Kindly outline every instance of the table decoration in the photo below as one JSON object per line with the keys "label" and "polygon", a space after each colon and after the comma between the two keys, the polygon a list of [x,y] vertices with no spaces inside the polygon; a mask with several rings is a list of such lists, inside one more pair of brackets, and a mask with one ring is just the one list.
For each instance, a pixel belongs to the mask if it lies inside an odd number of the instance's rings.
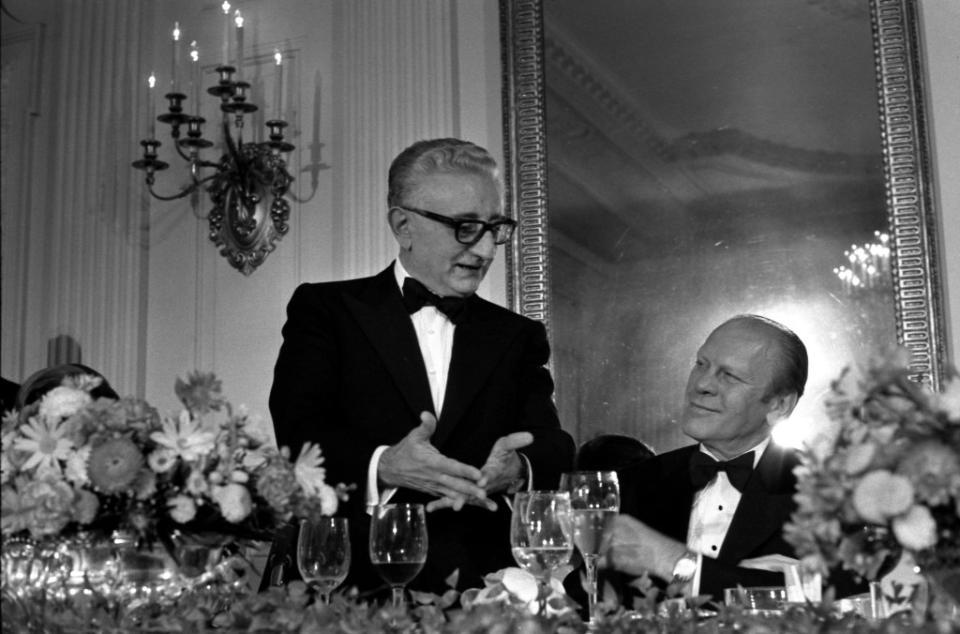
{"label": "table decoration", "polygon": [[542,585],[537,577],[530,572],[521,568],[509,567],[484,576],[484,588],[474,588],[464,591],[460,598],[461,604],[467,609],[484,605],[494,605],[506,606],[535,615],[540,612],[542,603],[546,609],[546,616],[551,617],[569,616],[575,612],[576,605],[566,594],[561,580],[552,575],[547,583]]}
{"label": "table decoration", "polygon": [[[694,634],[740,633],[753,634],[945,634],[951,625],[929,621],[922,623],[897,616],[881,620],[869,620],[854,612],[840,613],[830,601],[820,604],[790,605],[780,615],[752,614],[740,608],[721,606],[708,617],[696,609],[697,601],[676,599],[664,609],[640,610],[614,609],[598,616],[594,625],[588,627],[572,609],[540,616],[523,600],[524,590],[507,581],[510,596],[503,596],[489,578],[485,585],[497,599],[492,601],[469,601],[464,598],[474,590],[466,590],[462,596],[452,589],[441,595],[411,591],[413,601],[400,606],[363,600],[353,589],[334,593],[326,604],[299,581],[258,594],[223,584],[208,592],[191,592],[178,597],[175,608],[151,613],[137,623],[136,631],[163,632],[207,632],[219,634],[379,634],[586,634],[660,634],[678,632]],[[81,632],[130,632],[130,622],[115,619],[113,614],[102,611],[93,613],[97,627],[91,626],[90,613],[81,601],[46,605],[47,616],[43,630],[24,627],[25,604],[4,603],[2,631],[15,633],[74,634]],[[570,601],[557,594],[556,606]],[[509,577],[503,570],[501,581]]]}
{"label": "table decoration", "polygon": [[253,541],[270,539],[274,528],[293,517],[310,518],[333,514],[349,487],[327,485],[320,448],[307,442],[293,462],[286,447],[278,451],[260,430],[258,421],[242,407],[234,408],[222,397],[222,384],[213,373],[193,372],[173,386],[183,408],[179,413],[163,416],[144,400],[131,397],[115,400],[90,396],[103,379],[89,375],[71,376],[20,411],[5,414],[2,429],[2,590],[4,599],[23,606],[52,601],[71,601],[80,596],[105,602],[108,610],[127,611],[145,605],[170,604],[188,590],[208,583],[232,583],[231,575],[218,565]]}
{"label": "table decoration", "polygon": [[[912,380],[904,349],[871,358],[861,367],[848,367],[832,385],[827,407],[831,428],[802,451],[802,462],[798,469],[797,509],[785,530],[785,537],[795,547],[805,570],[826,574],[830,569],[840,565],[871,581],[878,579],[886,562],[895,561],[903,550],[912,555],[928,582],[929,600],[915,607],[918,619],[946,620],[960,618],[956,606],[960,599],[960,378],[954,373],[939,394]],[[892,602],[909,602],[923,595],[916,588],[894,587],[894,593],[885,599]]]}

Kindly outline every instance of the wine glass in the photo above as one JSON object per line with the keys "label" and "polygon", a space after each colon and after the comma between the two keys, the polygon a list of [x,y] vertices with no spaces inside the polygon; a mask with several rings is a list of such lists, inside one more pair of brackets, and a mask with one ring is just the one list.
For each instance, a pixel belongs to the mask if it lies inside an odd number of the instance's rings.
{"label": "wine glass", "polygon": [[393,607],[398,607],[403,603],[405,586],[414,579],[423,567],[427,557],[428,543],[425,510],[423,504],[389,504],[376,507],[373,514],[369,536],[369,551],[371,560],[381,577],[391,586]]}
{"label": "wine glass", "polygon": [[605,536],[609,537],[609,528],[619,509],[620,500],[618,479],[615,471],[577,471],[563,474],[561,478],[561,489],[568,492],[570,496],[573,517],[574,541],[584,560],[587,585],[589,626],[595,625],[595,614],[597,602],[597,562],[606,548]]}
{"label": "wine glass", "polygon": [[513,556],[519,565],[537,577],[541,585],[540,598],[541,614],[545,607],[546,593],[545,588],[549,583],[552,572],[569,562],[573,552],[573,536],[570,497],[566,491],[528,491],[515,494],[511,522],[510,538]]}
{"label": "wine glass", "polygon": [[320,596],[323,603],[329,603],[329,594],[344,581],[349,571],[351,554],[348,519],[341,517],[323,517],[312,520],[303,519],[300,523],[297,544],[297,566],[304,581]]}

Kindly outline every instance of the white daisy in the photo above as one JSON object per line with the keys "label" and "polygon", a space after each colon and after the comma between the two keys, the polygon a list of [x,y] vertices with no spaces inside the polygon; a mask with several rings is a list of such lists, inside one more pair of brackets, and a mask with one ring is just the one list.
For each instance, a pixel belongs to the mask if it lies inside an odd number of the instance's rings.
{"label": "white daisy", "polygon": [[59,460],[66,460],[73,445],[72,441],[65,436],[68,429],[58,421],[50,421],[41,417],[32,417],[20,430],[21,436],[16,438],[13,443],[13,449],[31,454],[21,468],[26,471],[41,466],[51,469],[59,470]]}
{"label": "white daisy", "polygon": [[324,460],[319,446],[307,441],[303,446],[294,466],[295,478],[307,496],[314,496],[320,493],[325,482],[325,469],[321,466]]}
{"label": "white daisy", "polygon": [[184,410],[176,420],[168,418],[162,422],[163,430],[151,433],[150,438],[162,446],[172,450],[185,461],[190,462],[198,459],[210,453],[214,448],[215,434],[210,431],[204,431],[199,421],[192,419],[188,411]]}

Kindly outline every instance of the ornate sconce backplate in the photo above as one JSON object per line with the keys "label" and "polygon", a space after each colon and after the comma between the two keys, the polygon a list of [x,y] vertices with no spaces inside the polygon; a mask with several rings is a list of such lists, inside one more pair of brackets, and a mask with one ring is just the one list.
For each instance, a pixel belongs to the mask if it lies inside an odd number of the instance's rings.
{"label": "ornate sconce backplate", "polygon": [[[219,176],[208,189],[215,206],[209,216],[209,237],[232,266],[245,275],[250,275],[276,247],[276,242],[289,231],[290,204],[284,198],[292,181],[283,159],[267,144],[248,144],[239,149],[240,156],[235,165],[227,155],[221,161]],[[244,166],[248,174],[239,174],[236,166]]]}

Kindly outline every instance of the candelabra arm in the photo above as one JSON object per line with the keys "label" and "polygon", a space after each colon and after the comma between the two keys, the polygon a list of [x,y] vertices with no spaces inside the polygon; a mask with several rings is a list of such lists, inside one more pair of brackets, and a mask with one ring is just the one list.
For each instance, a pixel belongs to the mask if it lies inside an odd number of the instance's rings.
{"label": "candelabra arm", "polygon": [[[231,133],[228,118],[225,116],[222,124],[223,130],[223,134],[228,153],[230,156],[233,163],[238,169],[242,168],[243,163],[241,160],[238,144],[234,140]],[[242,139],[240,143],[242,146]]]}
{"label": "candelabra arm", "polygon": [[200,187],[211,181],[212,181],[218,177],[218,174],[212,174],[202,179],[196,180],[195,179],[193,188],[195,189]]}
{"label": "candelabra arm", "polygon": [[201,183],[205,182],[209,178],[184,187],[179,193],[171,195],[163,195],[158,193],[154,190],[153,183],[149,182],[147,183],[149,192],[153,197],[163,201],[171,201],[186,197],[198,189]]}
{"label": "candelabra arm", "polygon": [[178,137],[174,137],[174,142],[173,144],[175,148],[178,155],[184,160],[190,163],[194,162],[193,161],[189,154],[185,153],[181,147],[178,141]]}

